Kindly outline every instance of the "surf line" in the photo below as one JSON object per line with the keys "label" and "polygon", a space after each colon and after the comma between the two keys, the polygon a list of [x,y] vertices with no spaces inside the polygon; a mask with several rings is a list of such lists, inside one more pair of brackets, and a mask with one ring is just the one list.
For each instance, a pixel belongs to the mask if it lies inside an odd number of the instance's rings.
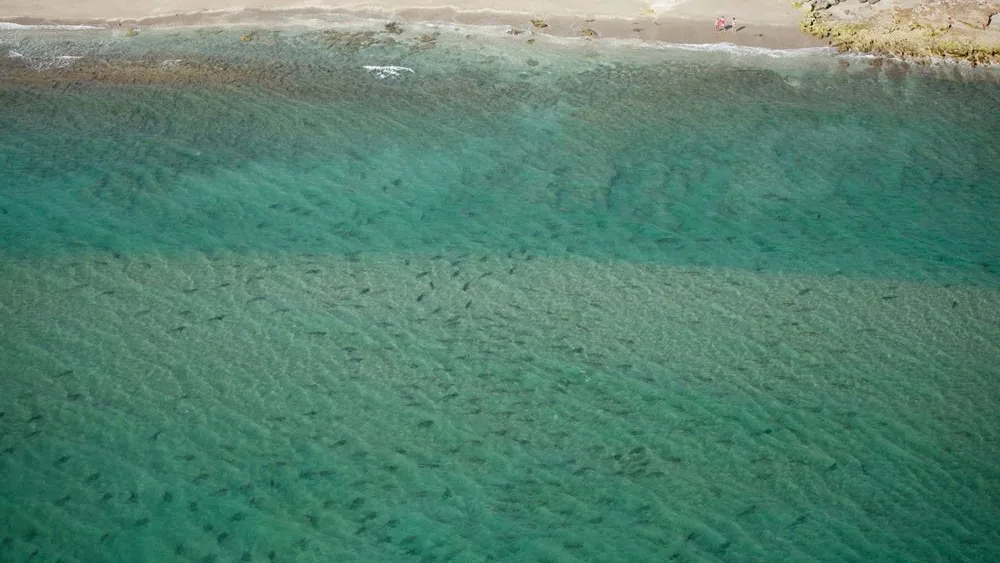
{"label": "surf line", "polygon": [[376,77],[383,79],[390,77],[398,77],[403,72],[416,73],[413,69],[407,67],[397,66],[382,66],[366,65],[362,67]]}

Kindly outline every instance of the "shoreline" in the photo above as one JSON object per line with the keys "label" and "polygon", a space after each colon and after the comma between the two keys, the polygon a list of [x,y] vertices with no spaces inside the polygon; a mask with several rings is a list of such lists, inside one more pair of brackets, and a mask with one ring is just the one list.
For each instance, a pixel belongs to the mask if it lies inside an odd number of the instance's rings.
{"label": "shoreline", "polygon": [[[579,37],[590,40],[619,39],[678,44],[727,44],[776,50],[827,47],[829,42],[802,32],[800,28],[801,13],[779,0],[748,0],[748,4],[737,7],[715,0],[713,5],[702,6],[690,0],[663,11],[638,3],[599,11],[558,9],[556,5],[543,3],[534,11],[528,3],[522,6],[515,1],[505,3],[502,10],[478,6],[473,2],[463,2],[467,6],[435,5],[425,1],[423,6],[281,6],[278,1],[267,7],[226,7],[186,11],[178,10],[156,14],[154,10],[138,13],[136,8],[117,11],[95,10],[86,17],[75,8],[55,17],[60,11],[33,8],[11,14],[0,13],[0,24],[86,26],[108,29],[130,29],[182,27],[243,26],[262,28],[295,26],[319,27],[379,21],[383,23],[395,22],[402,26],[446,26],[502,28],[516,39],[529,40],[534,36]],[[737,30],[719,32],[714,29],[715,18],[721,15],[738,18]],[[137,13],[151,14],[136,17]]]}
{"label": "shoreline", "polygon": [[[327,28],[395,25],[420,28],[450,27],[459,32],[488,35],[510,35],[511,39],[532,43],[538,38],[579,38],[586,41],[623,40],[655,45],[730,46],[769,50],[789,50],[819,48],[914,63],[958,62],[995,67],[1000,65],[1000,12],[991,17],[991,7],[979,10],[986,20],[972,22],[967,15],[953,20],[951,14],[958,2],[984,3],[1000,0],[861,0],[862,4],[848,4],[846,0],[809,0],[804,3],[781,0],[749,0],[735,7],[730,0],[668,0],[664,3],[587,0],[572,8],[553,0],[527,4],[526,0],[507,0],[501,10],[482,5],[480,0],[460,0],[444,6],[434,0],[402,0],[407,3],[335,5],[321,3],[306,6],[283,0],[271,0],[267,6],[249,7],[228,4],[229,0],[209,0],[209,4],[190,5],[193,0],[171,0],[170,8],[158,8],[153,0],[138,0],[126,6],[115,0],[85,0],[71,6],[60,6],[58,0],[48,7],[25,0],[16,0],[0,14],[0,36],[15,26],[29,26],[14,31],[91,28],[133,35],[151,29],[246,26],[248,34],[289,27]],[[736,17],[736,29],[719,32],[713,27],[716,16]],[[930,12],[930,2],[943,2]]]}
{"label": "shoreline", "polygon": [[[634,61],[658,61],[662,49],[678,49],[692,53],[727,52],[737,56],[780,58],[834,52],[823,44],[775,43],[773,35],[764,36],[771,44],[712,41],[716,35],[713,29],[707,36],[684,21],[663,23],[655,28],[673,41],[646,40],[634,37],[619,38],[605,31],[623,23],[618,20],[586,23],[601,30],[601,35],[587,37],[577,34],[573,18],[551,18],[543,26],[524,22],[516,15],[476,14],[476,19],[466,19],[457,14],[446,19],[407,21],[381,19],[373,15],[297,11],[276,19],[273,13],[259,10],[205,14],[185,18],[167,17],[134,21],[81,21],[56,23],[49,20],[23,19],[3,32],[5,22],[0,19],[0,77],[9,84],[140,84],[267,85],[299,92],[284,79],[293,71],[307,84],[312,67],[297,60],[279,35],[288,31],[292,37],[306,37],[306,43],[328,48],[337,47],[361,57],[359,65],[405,65],[408,56],[442,46],[467,45],[475,49],[489,45],[504,48],[503,55],[516,69],[520,64],[537,65],[531,58],[536,54],[617,52]],[[33,37],[58,46],[57,50],[22,48],[19,41]],[[777,28],[780,32],[805,37],[789,28]],[[215,37],[211,45],[202,42],[206,37]],[[388,63],[379,60],[388,53]]]}

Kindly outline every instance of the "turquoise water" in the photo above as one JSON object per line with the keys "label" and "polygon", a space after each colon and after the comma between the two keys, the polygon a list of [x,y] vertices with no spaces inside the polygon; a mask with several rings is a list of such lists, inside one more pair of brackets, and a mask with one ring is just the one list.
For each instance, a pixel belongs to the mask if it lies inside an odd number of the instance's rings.
{"label": "turquoise water", "polygon": [[[139,33],[0,31],[0,308],[0,561],[986,561],[1000,559],[1000,408],[1000,225],[1000,92],[996,70],[909,66],[824,53],[662,48],[476,35],[295,30],[265,32],[231,28]],[[380,77],[364,65],[399,65],[398,76]]]}

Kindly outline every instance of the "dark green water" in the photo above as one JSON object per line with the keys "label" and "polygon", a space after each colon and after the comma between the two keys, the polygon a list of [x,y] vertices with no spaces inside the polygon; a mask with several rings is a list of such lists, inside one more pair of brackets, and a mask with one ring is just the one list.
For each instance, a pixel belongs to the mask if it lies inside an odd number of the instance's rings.
{"label": "dark green water", "polygon": [[[261,33],[242,43],[243,30],[152,31],[130,39],[101,32],[0,32],[0,240],[0,475],[0,561],[526,561],[997,560],[1000,319],[1000,97],[995,70],[921,68],[813,53],[698,52],[595,44],[561,45],[443,34],[428,45],[410,34],[353,36],[298,30]],[[414,71],[380,79],[363,65],[401,65]]]}

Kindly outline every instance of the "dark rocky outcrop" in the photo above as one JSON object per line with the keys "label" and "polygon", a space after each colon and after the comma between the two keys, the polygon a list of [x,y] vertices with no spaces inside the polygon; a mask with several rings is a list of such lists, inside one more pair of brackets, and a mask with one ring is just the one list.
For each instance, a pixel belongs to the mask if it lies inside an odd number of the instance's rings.
{"label": "dark rocky outcrop", "polygon": [[802,22],[802,29],[809,34],[829,40],[831,45],[846,51],[866,52],[917,60],[930,60],[934,58],[961,59],[973,64],[1000,64],[1000,30],[992,22],[1000,19],[1000,0],[899,0],[892,5],[874,0],[862,0],[838,3],[831,0],[812,0],[803,6],[808,11]]}

